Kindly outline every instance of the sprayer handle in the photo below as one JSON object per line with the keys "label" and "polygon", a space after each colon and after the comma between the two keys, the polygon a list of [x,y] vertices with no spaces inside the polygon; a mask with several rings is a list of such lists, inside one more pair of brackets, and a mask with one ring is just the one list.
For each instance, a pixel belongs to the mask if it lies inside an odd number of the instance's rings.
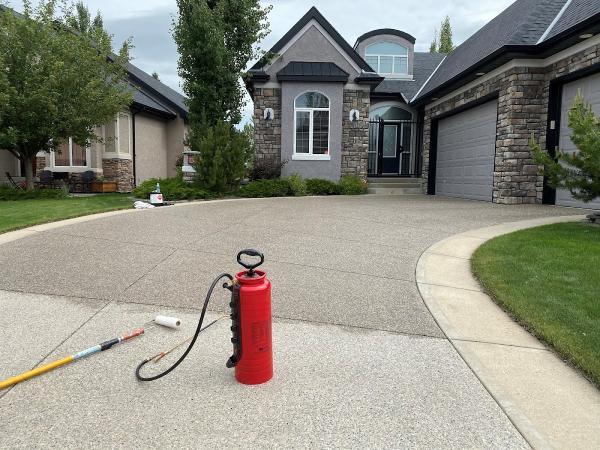
{"label": "sprayer handle", "polygon": [[[240,265],[249,270],[252,271],[264,263],[264,254],[256,250],[252,249],[244,249],[239,252],[237,256],[237,261]],[[254,257],[260,257],[260,261],[254,264],[246,263],[241,260],[243,255]]]}

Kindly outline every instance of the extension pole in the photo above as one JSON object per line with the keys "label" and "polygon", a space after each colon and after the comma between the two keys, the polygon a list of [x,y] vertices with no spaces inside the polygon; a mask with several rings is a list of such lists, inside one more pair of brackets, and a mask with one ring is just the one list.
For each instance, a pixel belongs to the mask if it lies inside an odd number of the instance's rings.
{"label": "extension pole", "polygon": [[79,359],[107,350],[117,344],[131,339],[141,335],[145,332],[144,328],[139,328],[128,334],[110,340],[94,346],[75,354],[31,370],[19,375],[0,382],[0,390],[5,389],[21,382],[45,373],[57,368],[68,364]]}

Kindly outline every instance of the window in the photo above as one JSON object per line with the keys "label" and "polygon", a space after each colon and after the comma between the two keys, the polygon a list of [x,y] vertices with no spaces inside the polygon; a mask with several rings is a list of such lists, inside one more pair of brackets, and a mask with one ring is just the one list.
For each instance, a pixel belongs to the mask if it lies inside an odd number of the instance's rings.
{"label": "window", "polygon": [[370,45],[366,48],[365,57],[366,62],[379,74],[390,75],[408,75],[408,49],[398,44],[387,42],[382,42]]}
{"label": "window", "polygon": [[132,151],[132,125],[131,116],[127,113],[119,113],[112,121],[104,125],[105,153],[111,153],[130,154]]}
{"label": "window", "polygon": [[330,119],[329,100],[325,95],[317,92],[307,92],[296,98],[294,108],[294,121],[295,125],[294,148],[294,153],[292,159],[303,160],[313,159],[330,160],[329,141],[329,123]]}
{"label": "window", "polygon": [[55,149],[54,154],[54,167],[87,167],[87,146],[82,146],[74,142],[72,138],[69,139],[61,143],[60,146]]}

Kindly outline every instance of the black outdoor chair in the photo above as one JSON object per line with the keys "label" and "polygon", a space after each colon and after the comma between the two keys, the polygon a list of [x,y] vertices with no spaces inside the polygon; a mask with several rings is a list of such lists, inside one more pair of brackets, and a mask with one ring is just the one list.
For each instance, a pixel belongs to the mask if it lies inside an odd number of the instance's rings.
{"label": "black outdoor chair", "polygon": [[45,170],[44,170],[40,172],[39,177],[39,182],[36,183],[36,186],[40,188],[52,188],[52,189],[56,188],[53,172]]}
{"label": "black outdoor chair", "polygon": [[14,180],[9,172],[5,172],[5,174],[12,187],[13,187],[18,190],[23,190],[23,187]]}
{"label": "black outdoor chair", "polygon": [[79,176],[73,179],[71,186],[72,192],[80,192],[87,193],[91,192],[91,184],[96,178],[95,172],[91,171],[86,171]]}

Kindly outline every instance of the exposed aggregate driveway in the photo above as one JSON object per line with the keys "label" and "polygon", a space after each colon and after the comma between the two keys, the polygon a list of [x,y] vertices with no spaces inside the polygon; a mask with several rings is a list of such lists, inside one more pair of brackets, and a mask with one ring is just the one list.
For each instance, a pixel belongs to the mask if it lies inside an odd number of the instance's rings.
{"label": "exposed aggregate driveway", "polygon": [[[23,384],[0,396],[0,446],[130,447],[395,447],[528,447],[525,441],[444,336],[423,303],[415,283],[415,267],[421,253],[433,243],[459,232],[501,223],[555,215],[582,214],[579,210],[542,206],[501,206],[487,203],[426,196],[361,196],[210,202],[132,212],[44,231],[0,246],[0,339],[6,344],[0,347],[0,379],[80,349],[137,326],[161,312],[180,315],[187,331],[176,337],[159,330],[118,348]],[[228,325],[207,333],[188,360],[168,377],[153,384],[137,384],[130,374],[139,360],[180,340],[193,327],[207,287],[217,273],[238,271],[235,255],[242,248],[259,248],[266,256],[264,267],[273,284],[275,379],[262,387],[248,388],[235,384],[224,363],[230,352]],[[210,308],[214,317],[228,306],[225,294],[219,294]]]}

